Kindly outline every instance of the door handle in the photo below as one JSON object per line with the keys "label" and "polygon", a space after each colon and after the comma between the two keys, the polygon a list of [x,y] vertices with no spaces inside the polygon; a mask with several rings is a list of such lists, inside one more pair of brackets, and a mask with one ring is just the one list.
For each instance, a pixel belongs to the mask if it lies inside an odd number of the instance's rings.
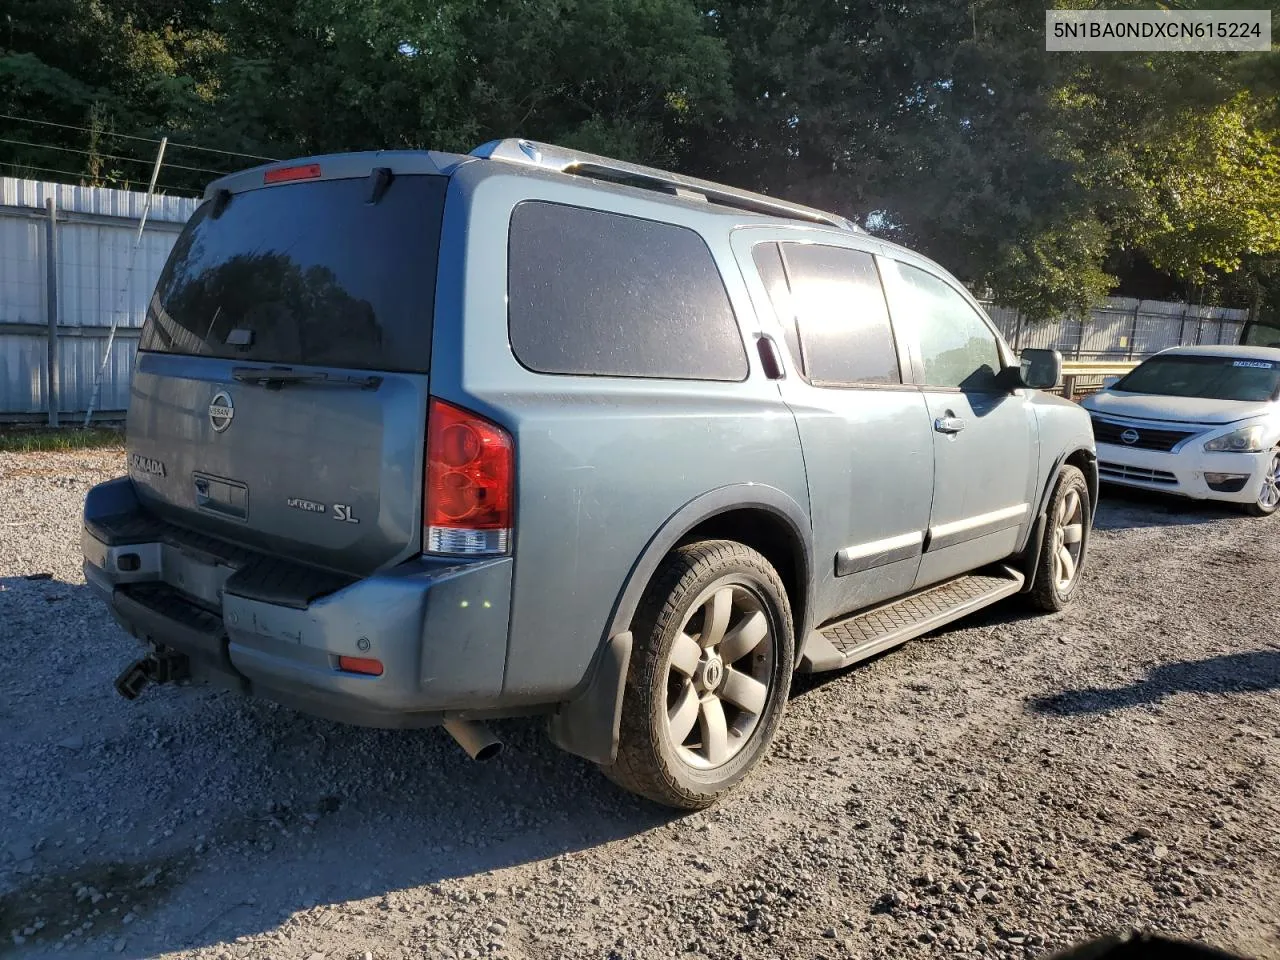
{"label": "door handle", "polygon": [[957,434],[963,430],[966,425],[966,421],[962,418],[950,415],[935,419],[934,424],[935,431],[946,434],[952,435]]}
{"label": "door handle", "polygon": [[774,380],[780,380],[785,378],[781,359],[777,345],[771,336],[766,334],[758,336],[757,343],[758,350],[764,371],[768,378]]}

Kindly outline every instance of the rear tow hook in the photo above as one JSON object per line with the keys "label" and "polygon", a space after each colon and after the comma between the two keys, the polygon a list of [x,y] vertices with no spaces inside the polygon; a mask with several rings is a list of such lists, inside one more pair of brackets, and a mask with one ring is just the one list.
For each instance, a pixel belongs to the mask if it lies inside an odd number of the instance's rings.
{"label": "rear tow hook", "polygon": [[159,684],[178,681],[189,677],[189,662],[186,656],[164,648],[157,648],[146,656],[133,662],[114,681],[115,690],[127,700],[135,700],[150,683]]}

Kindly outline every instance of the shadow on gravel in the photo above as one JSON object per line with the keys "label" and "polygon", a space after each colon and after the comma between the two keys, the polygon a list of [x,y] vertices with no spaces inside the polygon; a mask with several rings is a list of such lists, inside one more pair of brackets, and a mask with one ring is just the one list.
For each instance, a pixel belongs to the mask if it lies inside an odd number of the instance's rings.
{"label": "shadow on gravel", "polygon": [[1168,696],[1178,693],[1222,694],[1266,691],[1280,688],[1280,650],[1264,650],[1168,664],[1153,669],[1147,678],[1122,688],[1093,688],[1074,690],[1030,701],[1029,708],[1034,712],[1049,715],[1068,716],[1107,712],[1156,703]]}
{"label": "shadow on gravel", "polygon": [[[971,629],[988,629],[1041,617],[1044,615],[1031,609],[1021,595],[1015,595],[944,626],[923,636],[906,642],[910,645],[926,643],[935,638],[942,638],[954,633]],[[884,658],[900,653],[904,646],[894,647],[844,668],[816,673],[798,673],[794,675],[790,695],[790,699],[798,699],[833,682],[866,668]]]}
{"label": "shadow on gravel", "polygon": [[1103,483],[1094,524],[1096,530],[1115,530],[1201,524],[1227,519],[1242,519],[1245,515],[1231,505],[1212,501],[1198,501],[1172,495]]}
{"label": "shadow on gravel", "polygon": [[555,874],[558,857],[652,830],[680,815],[625,794],[588,763],[554,749],[538,720],[507,720],[493,725],[509,749],[490,763],[472,763],[442,730],[374,730],[329,723],[273,704],[200,687],[160,686],[127,703],[114,692],[111,680],[138,651],[88,587],[45,577],[0,579],[0,651],[9,665],[0,678],[0,896],[0,958],[59,948],[60,956],[143,958],[169,950],[199,948],[270,933],[291,913],[364,899],[363,911],[377,912],[377,898],[392,891],[418,890],[423,911],[446,909],[452,892],[435,884],[531,863]]}

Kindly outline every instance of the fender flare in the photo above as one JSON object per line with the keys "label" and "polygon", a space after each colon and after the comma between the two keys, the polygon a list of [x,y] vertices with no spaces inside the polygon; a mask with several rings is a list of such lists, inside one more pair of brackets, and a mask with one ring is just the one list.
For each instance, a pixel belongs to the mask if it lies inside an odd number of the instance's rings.
{"label": "fender flare", "polygon": [[804,591],[804,607],[797,623],[797,659],[809,626],[813,601],[813,567],[811,530],[808,515],[794,499],[775,487],[761,484],[744,483],[724,486],[695,497],[670,516],[648,542],[632,568],[614,606],[601,645],[577,692],[549,720],[548,733],[552,742],[566,751],[601,764],[610,764],[616,759],[622,702],[633,641],[630,626],[643,595],[662,560],[696,526],[719,515],[741,509],[756,509],[770,513],[788,526],[800,548],[797,557],[800,588]]}
{"label": "fender flare", "polygon": [[1083,453],[1089,462],[1090,469],[1085,472],[1093,510],[1091,516],[1096,514],[1100,482],[1097,466],[1096,451],[1087,447],[1078,447],[1059,454],[1048,474],[1048,478],[1041,492],[1033,526],[1023,553],[1021,565],[1025,580],[1019,593],[1027,593],[1034,589],[1039,556],[1046,530],[1048,502],[1058,482],[1063,466],[1069,458]]}

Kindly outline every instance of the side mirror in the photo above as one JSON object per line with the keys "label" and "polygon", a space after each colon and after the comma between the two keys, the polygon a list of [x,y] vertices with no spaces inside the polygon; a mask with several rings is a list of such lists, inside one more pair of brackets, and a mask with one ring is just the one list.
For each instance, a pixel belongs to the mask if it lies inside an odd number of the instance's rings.
{"label": "side mirror", "polygon": [[1029,348],[1023,350],[1020,356],[1019,378],[1022,386],[1033,389],[1048,390],[1056,387],[1060,384],[1062,369],[1062,357],[1056,350]]}
{"label": "side mirror", "polygon": [[1120,381],[1121,377],[1117,376],[1107,376],[1102,379],[1102,388],[1107,389],[1113,386]]}

